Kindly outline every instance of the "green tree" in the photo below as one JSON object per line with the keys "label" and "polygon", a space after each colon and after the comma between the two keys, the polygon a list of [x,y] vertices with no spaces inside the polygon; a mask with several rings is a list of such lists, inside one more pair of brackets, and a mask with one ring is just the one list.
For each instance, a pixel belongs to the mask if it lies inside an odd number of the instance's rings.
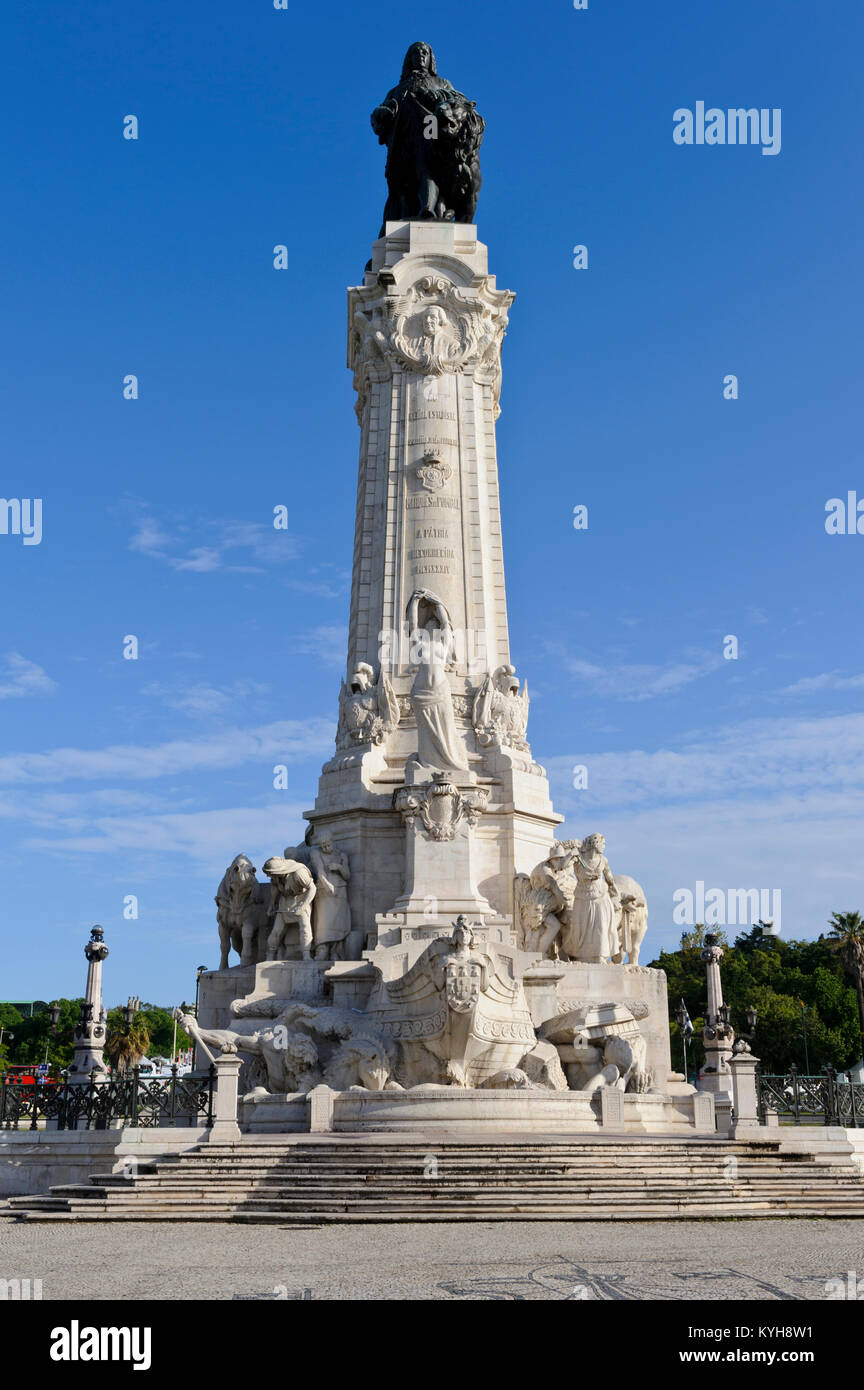
{"label": "green tree", "polygon": [[[752,1005],[759,1012],[754,1047],[765,1071],[784,1073],[791,1063],[817,1072],[829,1064],[842,1071],[857,1060],[861,1047],[856,990],[848,983],[840,955],[829,939],[804,941],[765,937],[757,926],[739,934],[730,947],[720,931],[713,931],[726,947],[722,968],[724,997],[730,1008],[732,1025],[739,1033],[746,1030],[746,1009]],[[662,953],[650,964],[667,972],[673,1055],[676,1067],[682,1064],[681,1044],[675,1015],[682,996],[696,1030],[687,1050],[694,1065],[700,1066],[704,1056],[699,1035],[706,1005],[706,977],[701,955],[706,928],[701,924],[682,934],[680,949]]]}
{"label": "green tree", "polygon": [[61,999],[53,1001],[58,1005],[60,1012],[56,1033],[52,1032],[49,1012],[41,1012],[30,1018],[23,1018],[20,1024],[14,1027],[15,1039],[8,1052],[8,1061],[13,1064],[35,1065],[45,1060],[47,1044],[48,1060],[53,1072],[69,1065],[73,1054],[73,1034],[80,1017],[80,1012],[83,999]]}
{"label": "green tree", "polygon": [[[146,1019],[150,1030],[150,1040],[146,1055],[153,1056],[171,1057],[174,1043],[174,1018],[171,1010],[154,1004],[146,1003],[141,1007],[140,1016]],[[189,1048],[192,1044],[191,1040],[183,1030],[177,1027],[177,1050]]]}
{"label": "green tree", "polygon": [[10,1004],[0,1002],[0,1033],[2,1033],[2,1042],[0,1042],[0,1070],[5,1069],[7,1062],[11,1059],[10,1054],[20,1026],[24,1021],[23,1015]]}
{"label": "green tree", "polygon": [[859,1025],[862,1048],[864,1052],[864,921],[858,912],[834,913],[830,918],[829,948],[837,952],[847,973],[852,977],[855,984],[857,998]]}
{"label": "green tree", "polygon": [[146,1054],[150,1044],[151,1034],[150,1022],[142,1010],[136,1013],[131,1023],[127,1028],[122,1007],[116,1007],[108,1012],[106,1023],[106,1032],[105,1055],[113,1070],[122,1076],[135,1067]]}

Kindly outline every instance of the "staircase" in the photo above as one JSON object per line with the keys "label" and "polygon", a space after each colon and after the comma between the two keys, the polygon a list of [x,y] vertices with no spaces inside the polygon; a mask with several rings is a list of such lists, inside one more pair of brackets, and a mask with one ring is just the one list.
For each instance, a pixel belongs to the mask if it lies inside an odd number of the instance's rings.
{"label": "staircase", "polygon": [[254,1137],[223,1145],[211,1144],[140,1166],[132,1179],[118,1173],[91,1177],[89,1184],[52,1187],[48,1195],[13,1197],[5,1214],[29,1221],[175,1221],[198,1220],[313,1225],[353,1222],[714,1219],[791,1215],[805,1217],[864,1217],[864,1181],[848,1156],[781,1153],[779,1144],[719,1140],[577,1139],[518,1142],[503,1136],[500,1141],[393,1142],[330,1137],[315,1139],[287,1137],[277,1140]]}

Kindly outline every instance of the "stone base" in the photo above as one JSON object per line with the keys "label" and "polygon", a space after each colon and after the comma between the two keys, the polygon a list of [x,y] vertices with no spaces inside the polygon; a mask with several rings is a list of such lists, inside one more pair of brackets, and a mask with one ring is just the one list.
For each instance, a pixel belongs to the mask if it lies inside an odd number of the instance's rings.
{"label": "stone base", "polygon": [[[470,1090],[453,1087],[417,1087],[411,1090],[368,1091],[358,1088],[333,1094],[332,1130],[341,1133],[384,1132],[496,1133],[513,1132],[542,1135],[551,1133],[644,1135],[692,1137],[696,1134],[712,1132],[694,1106],[693,1097],[626,1094],[613,1090],[606,1093],[616,1104],[603,1106],[603,1092],[541,1091]],[[310,1106],[307,1096],[269,1096],[240,1101],[239,1114],[241,1128],[247,1133],[310,1132]]]}
{"label": "stone base", "polygon": [[306,1095],[277,1095],[267,1094],[250,1098],[241,1098],[238,1105],[238,1119],[241,1131],[251,1133],[310,1133],[310,1106]]}
{"label": "stone base", "polygon": [[238,967],[219,972],[209,972],[201,977],[199,996],[199,1023],[202,1028],[213,1029],[234,1028],[238,1020],[231,1012],[231,1005],[235,999],[271,998],[303,1000],[313,1005],[329,1002],[329,989],[325,977],[335,963],[329,960],[319,961],[286,960],[260,963],[256,966]]}
{"label": "stone base", "polygon": [[87,1184],[91,1175],[122,1172],[131,1177],[136,1173],[138,1165],[151,1163],[166,1156],[190,1151],[206,1141],[209,1131],[202,1126],[197,1128],[150,1127],[146,1128],[119,1127],[106,1130],[41,1131],[0,1131],[0,1197],[45,1193],[53,1184]]}

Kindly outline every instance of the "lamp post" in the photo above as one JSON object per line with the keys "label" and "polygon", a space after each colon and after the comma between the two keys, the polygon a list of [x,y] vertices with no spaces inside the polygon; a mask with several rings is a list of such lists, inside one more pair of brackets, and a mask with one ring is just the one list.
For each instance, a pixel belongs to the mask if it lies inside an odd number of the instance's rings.
{"label": "lamp post", "polygon": [[[200,987],[200,980],[203,974],[208,972],[209,968],[205,965],[200,965],[197,969],[196,977],[195,1005],[194,1010],[196,1021],[198,1016],[199,995]],[[197,1048],[197,1040],[194,1044],[193,1059],[193,1070],[197,1070],[198,1065]]]}
{"label": "lamp post", "polygon": [[803,1038],[805,1061],[805,1074],[810,1075],[808,1044],[807,1035],[807,1021],[806,1019],[807,1007],[804,1002],[799,1000],[802,1016],[802,1022]]}
{"label": "lamp post", "polygon": [[141,1003],[140,998],[136,997],[129,997],[123,1010],[124,1020],[124,1031],[126,1036],[129,1036],[136,1014],[140,1011]]}
{"label": "lamp post", "polygon": [[687,1038],[691,1036],[694,1028],[682,996],[676,1014],[682,1039],[684,1062],[684,1075],[685,1081],[689,1081],[687,1054]]}
{"label": "lamp post", "polygon": [[706,1060],[702,1075],[703,1088],[712,1092],[717,1096],[729,1093],[731,1078],[729,1067],[735,1035],[729,1021],[729,1007],[723,1000],[720,965],[724,952],[717,935],[710,933],[705,935],[701,958],[706,967],[707,1001],[706,1021],[702,1031]]}
{"label": "lamp post", "polygon": [[745,1011],[748,1033],[739,1032],[733,1047],[733,1055],[749,1054],[751,1050],[749,1044],[754,1038],[758,1016],[758,1010],[753,1006],[749,1006]]}
{"label": "lamp post", "polygon": [[197,1019],[201,975],[207,973],[209,968],[205,965],[199,965],[196,974],[195,1010],[195,1015]]}
{"label": "lamp post", "polygon": [[48,1034],[46,1038],[46,1045],[44,1063],[47,1067],[50,1039],[56,1037],[61,1010],[58,1004],[55,1001],[50,1007],[49,1013],[50,1017],[50,1025]]}
{"label": "lamp post", "polygon": [[106,1013],[102,1001],[102,965],[109,952],[104,942],[104,930],[98,925],[91,928],[90,939],[83,950],[88,963],[88,972],[85,999],[81,1007],[80,1021],[74,1032],[74,1056],[69,1068],[69,1081],[74,1084],[89,1084],[94,1073],[104,1079],[106,1070],[103,1058],[106,1032]]}

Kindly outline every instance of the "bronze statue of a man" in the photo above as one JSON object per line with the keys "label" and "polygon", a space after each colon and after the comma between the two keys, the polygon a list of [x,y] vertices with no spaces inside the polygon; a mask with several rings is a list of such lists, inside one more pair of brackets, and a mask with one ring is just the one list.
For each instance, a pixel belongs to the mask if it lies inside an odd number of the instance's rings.
{"label": "bronze statue of a man", "polygon": [[473,104],[438,75],[434,54],[428,43],[416,42],[406,52],[400,81],[372,113],[371,124],[381,143],[388,147],[386,171],[388,194],[380,236],[384,234],[387,220],[443,220],[473,223],[481,181],[478,153],[486,125]]}

